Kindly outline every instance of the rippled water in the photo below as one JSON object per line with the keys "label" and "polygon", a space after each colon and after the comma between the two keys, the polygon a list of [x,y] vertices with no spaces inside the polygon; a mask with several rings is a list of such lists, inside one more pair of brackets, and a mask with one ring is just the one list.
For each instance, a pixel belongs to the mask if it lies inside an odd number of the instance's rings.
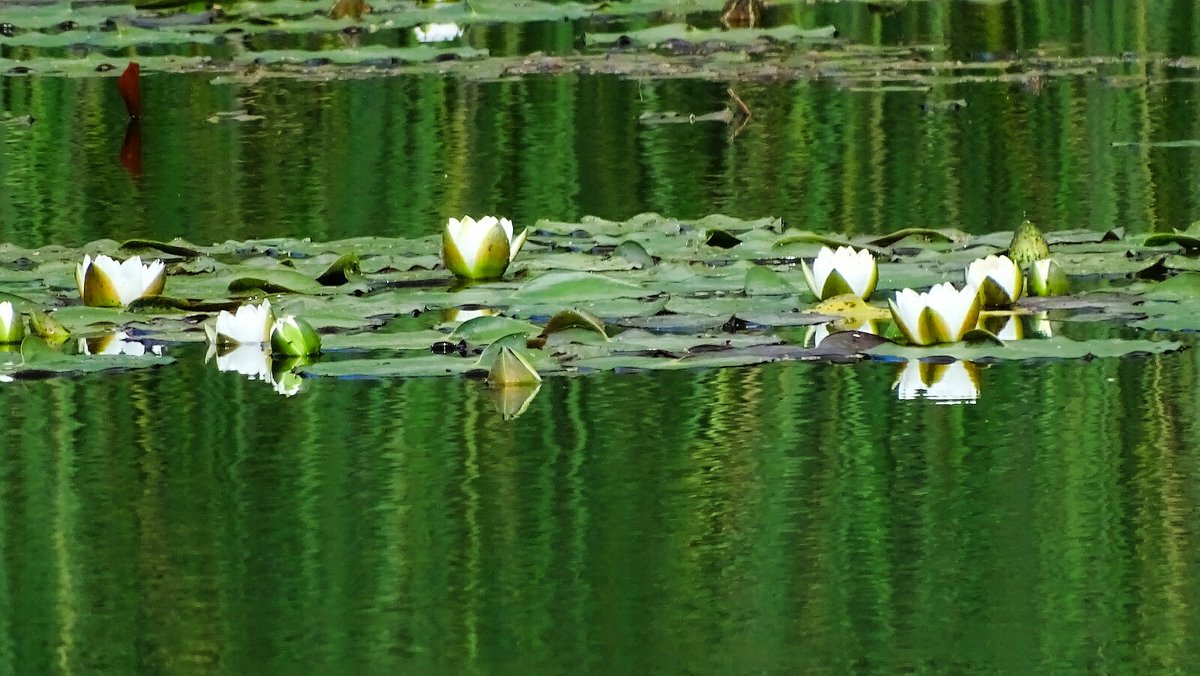
{"label": "rippled water", "polygon": [[[0,397],[0,673],[1164,673],[1188,673],[1200,660],[1200,544],[1195,536],[1200,498],[1200,361],[1195,352],[1108,360],[915,366],[882,361],[549,378],[525,408],[468,379],[305,380],[295,397],[282,397],[267,383],[219,371],[191,346],[169,346],[177,365],[133,374],[4,383]],[[835,26],[860,44],[942,43],[950,57],[982,61],[1035,54],[1133,55],[1121,70],[1022,82],[944,83],[925,91],[864,90],[835,81],[733,83],[755,116],[736,136],[725,124],[644,125],[642,113],[707,113],[728,105],[727,83],[566,75],[480,82],[431,74],[319,82],[276,79],[221,85],[210,75],[146,74],[140,169],[120,162],[127,124],[112,78],[0,77],[0,239],[34,246],[140,236],[208,242],[271,236],[429,235],[450,215],[498,213],[523,221],[637,214],[782,216],[799,228],[857,233],[921,226],[998,231],[1028,216],[1048,228],[1168,230],[1200,218],[1195,149],[1120,145],[1128,142],[1200,140],[1197,81],[1147,58],[1195,53],[1200,30],[1188,2],[1127,13],[1114,1],[1049,13],[1047,3],[918,2],[892,10],[855,3],[775,4],[770,21]],[[499,54],[568,53],[578,44],[579,22],[474,29],[464,39]],[[261,118],[238,122],[216,114],[241,109]],[[605,29],[634,30],[643,24],[626,19]]]}
{"label": "rippled water", "polygon": [[302,396],[282,400],[268,385],[210,371],[191,358],[169,372],[12,384],[0,391],[6,412],[0,501],[1,575],[0,664],[10,673],[129,671],[516,673],[542,672],[795,673],[1178,671],[1200,658],[1194,523],[1199,505],[1195,354],[1138,359],[988,366],[978,372],[978,401],[970,406],[899,400],[892,388],[899,364],[795,365],[683,373],[550,379],[519,418],[505,421],[484,385],[461,379],[306,383]]}

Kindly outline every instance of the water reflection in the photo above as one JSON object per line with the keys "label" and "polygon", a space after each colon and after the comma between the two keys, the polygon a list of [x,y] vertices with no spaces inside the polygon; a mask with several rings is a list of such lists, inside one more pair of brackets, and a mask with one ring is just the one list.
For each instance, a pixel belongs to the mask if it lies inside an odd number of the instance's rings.
{"label": "water reflection", "polygon": [[489,387],[489,394],[497,412],[501,415],[502,419],[507,421],[515,419],[525,413],[541,389],[542,385],[539,383],[531,385],[510,385]]}
{"label": "water reflection", "polygon": [[843,319],[810,326],[806,332],[803,343],[804,347],[818,347],[826,337],[832,334],[847,331],[857,331],[877,335],[881,335],[880,331],[882,322],[877,320],[853,319]]}
{"label": "water reflection", "polygon": [[[69,78],[6,78],[2,112],[37,119],[31,126],[0,125],[1,238],[27,245],[80,243],[106,237],[186,238],[203,243],[252,237],[307,236],[320,240],[369,235],[425,236],[437,232],[451,215],[499,212],[526,226],[542,218],[571,222],[589,213],[619,220],[648,210],[688,219],[716,212],[750,218],[773,214],[807,230],[859,233],[891,231],[917,224],[979,232],[1011,228],[1027,216],[1046,229],[1126,227],[1130,232],[1181,227],[1200,217],[1200,196],[1187,182],[1185,149],[1112,151],[1114,141],[1200,138],[1198,82],[1173,82],[1159,98],[1096,81],[1050,80],[1039,97],[1012,96],[1006,84],[939,85],[932,96],[970,103],[958,113],[921,111],[926,93],[906,91],[848,91],[830,83],[740,84],[737,93],[753,111],[754,123],[733,139],[726,125],[641,125],[641,113],[714,111],[730,105],[725,84],[696,81],[633,81],[600,76],[472,82],[432,75],[312,82],[275,79],[215,86],[209,75],[171,75],[145,85],[140,164],[135,164],[136,134],[116,162],[126,124],[123,106],[105,86]],[[260,121],[207,123],[216,112],[250,110]],[[88,143],[62,143],[69,138],[95,139]]]}
{"label": "water reflection", "polygon": [[[77,348],[80,353],[86,355],[116,355],[143,356],[147,351],[147,347],[143,342],[129,340],[129,335],[123,331],[117,331],[78,339]],[[157,355],[162,353],[162,345],[155,345],[150,348],[152,353]]]}
{"label": "water reflection", "polygon": [[974,363],[957,360],[947,363],[921,361],[917,359],[907,359],[893,386],[899,400],[928,399],[940,404],[975,404],[980,395],[978,369]]}
{"label": "water reflection", "polygon": [[270,383],[278,394],[289,397],[299,393],[303,385],[303,379],[294,372],[294,367],[308,363],[306,359],[295,357],[286,359],[273,357],[261,344],[241,344],[230,348],[220,348],[210,343],[205,358],[206,363],[215,360],[215,364],[219,372],[232,372],[246,376],[248,380]]}
{"label": "water reflection", "polygon": [[383,381],[307,381],[304,396],[286,399],[248,379],[214,377],[213,368],[183,354],[171,373],[9,383],[0,392],[7,422],[0,430],[0,598],[20,622],[0,623],[0,656],[13,673],[52,673],[64,662],[83,674],[122,664],[162,672],[219,667],[230,672],[495,673],[521,663],[533,671],[662,671],[906,672],[933,663],[974,671],[1021,673],[1079,672],[1094,664],[1098,626],[1106,638],[1105,665],[1123,673],[1200,660],[1200,577],[1189,562],[1200,559],[1200,544],[1180,525],[1200,509],[1200,420],[1195,393],[1200,371],[1195,352],[1140,359],[990,365],[986,406],[914,406],[893,396],[894,363],[815,364],[548,380],[520,417],[507,421],[483,383],[454,378]]}
{"label": "water reflection", "polygon": [[989,312],[980,315],[978,328],[993,334],[1002,341],[1013,341],[1027,339],[1044,339],[1053,337],[1053,327],[1046,311],[1034,313],[1014,312]]}
{"label": "water reflection", "polygon": [[463,28],[454,23],[433,23],[415,27],[413,30],[414,35],[418,42],[423,43],[427,43],[446,42],[455,40],[461,37],[464,32]]}

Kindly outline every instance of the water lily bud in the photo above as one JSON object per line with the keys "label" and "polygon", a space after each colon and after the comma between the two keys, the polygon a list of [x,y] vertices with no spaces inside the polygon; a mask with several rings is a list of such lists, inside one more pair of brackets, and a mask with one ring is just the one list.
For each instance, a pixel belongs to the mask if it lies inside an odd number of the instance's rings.
{"label": "water lily bud", "polygon": [[1063,295],[1069,292],[1069,281],[1065,272],[1059,264],[1053,258],[1044,258],[1033,262],[1030,268],[1030,293],[1035,296],[1044,296]]}
{"label": "water lily bud", "polygon": [[76,279],[84,305],[100,307],[123,307],[140,298],[157,296],[161,294],[165,286],[165,266],[159,259],[143,265],[139,256],[134,256],[121,263],[105,255],[99,255],[94,260],[86,254],[83,262],[76,266]]}
{"label": "water lily bud", "polygon": [[21,314],[15,311],[13,304],[8,301],[0,302],[0,344],[12,344],[19,343],[23,340],[25,333],[25,327]]}
{"label": "water lily bud", "polygon": [[499,279],[524,244],[528,229],[514,237],[511,220],[488,216],[477,221],[467,216],[462,219],[450,218],[442,233],[443,261],[446,268],[461,279],[482,280]]}
{"label": "water lily bud", "polygon": [[869,298],[876,286],[878,279],[877,263],[868,249],[857,250],[844,245],[835,251],[823,246],[814,260],[811,269],[801,259],[801,267],[810,290],[818,300],[824,300],[839,295],[852,294],[865,300]]}
{"label": "water lily bud", "polygon": [[1040,230],[1031,222],[1026,219],[1015,231],[1009,247],[1008,255],[1018,266],[1023,268],[1037,260],[1049,257],[1050,253],[1048,246]]}
{"label": "water lily bud", "polygon": [[70,334],[68,330],[51,315],[40,310],[36,310],[30,314],[30,331],[35,335],[43,339],[48,346],[57,347],[63,344],[68,338]]}
{"label": "water lily bud", "polygon": [[260,305],[242,305],[233,313],[223,310],[219,314],[214,324],[205,324],[205,331],[209,342],[220,347],[243,345],[261,346],[270,341],[272,328],[275,322],[275,315],[268,300],[264,300]]}
{"label": "water lily bud", "polygon": [[907,288],[897,292],[894,299],[889,300],[889,307],[896,325],[910,344],[920,346],[942,343],[959,342],[964,334],[977,326],[980,309],[980,301],[977,289],[969,284],[959,291],[950,282],[933,286],[927,293],[920,293]]}
{"label": "water lily bud", "polygon": [[523,354],[507,346],[502,346],[493,363],[487,379],[488,383],[495,386],[531,386],[541,382],[541,378],[536,369]]}
{"label": "water lily bud", "polygon": [[271,331],[271,347],[273,354],[295,357],[319,354],[321,350],[321,340],[319,334],[307,321],[290,315],[277,319]]}
{"label": "water lily bud", "polygon": [[1015,301],[1019,299],[1024,289],[1024,276],[1019,266],[1006,256],[993,256],[974,260],[968,267],[966,273],[966,282],[979,290],[983,307],[989,309],[1011,307]]}

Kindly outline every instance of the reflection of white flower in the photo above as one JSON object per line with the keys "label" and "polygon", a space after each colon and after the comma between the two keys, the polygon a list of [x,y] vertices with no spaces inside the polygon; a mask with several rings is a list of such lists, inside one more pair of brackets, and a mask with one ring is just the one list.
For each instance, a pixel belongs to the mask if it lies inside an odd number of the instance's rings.
{"label": "reflection of white flower", "polygon": [[462,220],[451,217],[443,231],[443,260],[446,268],[460,278],[482,280],[497,279],[502,276],[525,242],[527,230],[514,237],[513,225],[509,219],[487,216],[477,221],[466,215]]}
{"label": "reflection of white flower", "polygon": [[951,283],[934,285],[927,293],[920,293],[907,288],[896,293],[894,300],[888,300],[893,319],[910,344],[921,346],[937,343],[951,343],[959,341],[966,332],[976,327],[980,308],[979,295],[974,287],[969,284],[957,291]]}
{"label": "reflection of white flower", "polygon": [[1053,331],[1051,323],[1048,317],[1048,312],[1042,311],[1029,317],[1030,323],[1030,332],[1042,338],[1053,338]]}
{"label": "reflection of white flower", "polygon": [[215,354],[217,369],[222,372],[235,372],[246,376],[253,380],[271,382],[271,361],[270,356],[262,346],[257,344],[242,344],[220,355],[217,348],[210,346],[210,357]]}
{"label": "reflection of white flower", "polygon": [[413,29],[415,35],[418,42],[425,43],[430,43],[450,41],[454,40],[463,35],[463,29],[454,23],[430,23],[423,26],[418,26]]}
{"label": "reflection of white flower", "polygon": [[474,318],[489,316],[493,316],[497,315],[497,310],[489,308],[482,308],[470,310],[458,308],[452,308],[444,311],[445,320],[449,322],[464,323]]}
{"label": "reflection of white flower", "polygon": [[127,340],[129,334],[120,331],[103,335],[80,339],[78,345],[79,353],[86,355],[111,355],[144,356],[147,347],[141,342]]}
{"label": "reflection of white flower", "polygon": [[978,289],[984,308],[1010,307],[1021,296],[1024,286],[1024,276],[1019,266],[1006,256],[991,256],[974,260],[968,267],[966,273],[966,283]]}
{"label": "reflection of white flower", "polygon": [[947,364],[924,363],[919,360],[911,359],[906,361],[904,368],[893,385],[900,400],[909,400],[923,398],[943,404],[975,403],[979,396],[979,388],[976,367],[968,362],[957,361]]}
{"label": "reflection of white flower", "polygon": [[8,301],[0,302],[0,343],[9,344],[19,343],[23,340],[25,333],[24,323],[21,314],[15,311],[13,304]]}
{"label": "reflection of white flower", "polygon": [[877,263],[868,249],[856,250],[848,246],[838,247],[835,251],[823,246],[814,260],[811,269],[801,260],[802,271],[811,292],[821,301],[838,295],[853,294],[865,300],[869,298],[876,286],[878,278]]}
{"label": "reflection of white flower", "polygon": [[223,310],[219,313],[214,325],[204,325],[210,343],[222,346],[231,345],[252,345],[257,346],[269,342],[271,329],[275,319],[270,303],[266,299],[259,305],[242,305],[233,313]]}
{"label": "reflection of white flower", "polygon": [[1002,341],[1010,341],[1021,340],[1024,336],[1023,325],[1020,316],[1014,315],[1009,315],[1005,323],[995,335]]}
{"label": "reflection of white flower", "polygon": [[94,259],[85,254],[84,261],[76,266],[76,281],[85,305],[104,307],[119,307],[127,305],[140,298],[161,295],[165,285],[165,266],[159,259],[143,265],[140,258],[135,256],[121,263],[106,255],[99,255]]}

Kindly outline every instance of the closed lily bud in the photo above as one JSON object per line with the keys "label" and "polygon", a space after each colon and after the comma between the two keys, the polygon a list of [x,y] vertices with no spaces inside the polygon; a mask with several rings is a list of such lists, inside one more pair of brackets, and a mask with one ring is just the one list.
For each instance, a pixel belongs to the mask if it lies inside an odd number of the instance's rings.
{"label": "closed lily bud", "polygon": [[1059,264],[1053,258],[1045,258],[1033,262],[1030,268],[1030,293],[1035,296],[1044,296],[1063,295],[1069,292],[1069,281],[1065,272]]}
{"label": "closed lily bud", "polygon": [[272,354],[289,357],[296,357],[320,354],[321,349],[321,340],[319,335],[313,327],[306,321],[291,315],[287,315],[276,320],[270,334],[270,339]]}

